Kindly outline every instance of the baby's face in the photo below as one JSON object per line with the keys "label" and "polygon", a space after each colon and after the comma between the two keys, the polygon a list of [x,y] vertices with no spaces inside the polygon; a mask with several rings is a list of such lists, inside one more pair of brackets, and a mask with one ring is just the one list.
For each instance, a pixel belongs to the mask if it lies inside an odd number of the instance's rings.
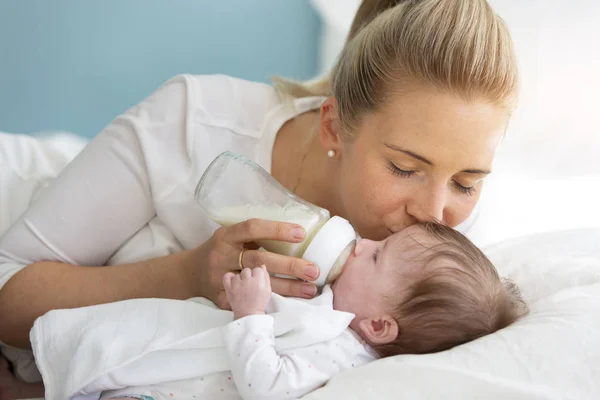
{"label": "baby's face", "polygon": [[334,308],[341,311],[351,312],[360,317],[369,317],[382,312],[386,312],[390,302],[389,298],[397,299],[418,277],[416,263],[412,261],[422,247],[416,245],[415,239],[420,243],[427,244],[432,241],[421,226],[413,225],[381,241],[372,241],[365,239],[360,239],[345,265],[342,273],[332,286],[334,297]]}

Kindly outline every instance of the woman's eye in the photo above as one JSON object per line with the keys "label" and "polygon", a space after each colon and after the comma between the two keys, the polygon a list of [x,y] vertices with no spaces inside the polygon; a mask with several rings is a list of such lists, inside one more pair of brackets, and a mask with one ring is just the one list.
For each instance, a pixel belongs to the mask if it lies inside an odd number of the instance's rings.
{"label": "woman's eye", "polygon": [[454,184],[456,188],[457,188],[459,192],[468,196],[470,196],[474,195],[476,191],[475,187],[467,187],[462,185],[455,181],[454,180]]}
{"label": "woman's eye", "polygon": [[[392,174],[396,176],[399,176],[404,178],[408,178],[414,175],[418,171],[414,170],[405,170],[400,168],[390,161],[389,164],[389,169]],[[472,196],[475,194],[476,190],[474,186],[469,187],[462,185],[456,181],[453,182],[455,186],[460,193],[468,196]]]}
{"label": "woman's eye", "polygon": [[394,163],[390,162],[389,165],[389,169],[390,171],[393,175],[402,177],[407,178],[412,176],[416,171],[412,170],[404,170],[396,166]]}

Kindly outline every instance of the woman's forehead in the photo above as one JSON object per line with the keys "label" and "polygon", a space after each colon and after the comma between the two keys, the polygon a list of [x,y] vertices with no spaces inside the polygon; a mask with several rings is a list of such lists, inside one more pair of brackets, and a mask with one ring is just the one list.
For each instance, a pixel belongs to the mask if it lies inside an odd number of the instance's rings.
{"label": "woman's forehead", "polygon": [[[492,156],[503,137],[507,126],[509,116],[506,110],[486,102],[477,100],[467,101],[451,94],[436,92],[429,90],[406,93],[398,96],[379,111],[365,116],[361,129],[365,133],[382,144],[398,148],[405,148],[429,158],[434,162],[445,163],[446,159],[454,160],[461,157],[475,164],[490,164]],[[481,167],[481,165],[469,165],[468,167]]]}

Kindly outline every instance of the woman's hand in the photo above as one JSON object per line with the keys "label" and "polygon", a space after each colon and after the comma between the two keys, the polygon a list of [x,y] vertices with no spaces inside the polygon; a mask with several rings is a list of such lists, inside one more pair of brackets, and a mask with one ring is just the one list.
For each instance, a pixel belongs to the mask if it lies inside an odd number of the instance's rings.
{"label": "woman's hand", "polygon": [[245,268],[253,268],[265,265],[271,274],[290,275],[301,280],[271,277],[271,285],[273,292],[286,296],[311,298],[317,293],[315,284],[301,281],[315,281],[319,275],[318,267],[305,260],[264,251],[257,250],[259,246],[254,243],[259,240],[274,240],[295,243],[301,242],[305,236],[305,230],[300,226],[295,224],[256,219],[252,219],[247,221],[218,229],[209,240],[199,247],[192,251],[194,261],[189,265],[193,268],[192,277],[199,286],[198,291],[201,296],[206,297],[222,308],[229,308],[222,281],[225,274],[229,272],[240,272],[239,260],[240,254],[244,249],[241,265]]}

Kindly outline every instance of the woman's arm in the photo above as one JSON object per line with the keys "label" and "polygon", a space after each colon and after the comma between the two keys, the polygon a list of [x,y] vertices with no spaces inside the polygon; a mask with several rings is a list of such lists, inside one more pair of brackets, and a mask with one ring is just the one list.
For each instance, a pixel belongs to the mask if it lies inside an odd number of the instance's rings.
{"label": "woman's arm", "polygon": [[39,262],[28,266],[14,275],[0,291],[0,341],[9,345],[22,348],[30,347],[29,332],[36,318],[53,309],[79,307],[135,298],[153,297],[179,299],[185,299],[196,296],[200,291],[198,279],[191,279],[198,269],[194,251],[184,251],[175,254],[132,264],[99,268],[78,266],[57,262]]}
{"label": "woman's arm", "polygon": [[[170,255],[131,264],[98,268],[78,266],[57,262],[39,262],[28,266],[14,275],[0,291],[0,341],[18,347],[29,347],[29,332],[36,318],[53,309],[80,307],[133,298],[146,298],[151,297],[183,299],[199,296],[207,297],[223,309],[229,306],[221,278],[228,272],[239,270],[238,257],[245,244],[261,239],[297,242],[303,239],[294,235],[298,225],[272,221],[250,220],[217,230],[209,240],[197,248]],[[250,263],[271,264],[269,271],[275,274],[285,274],[306,279],[305,270],[309,263],[300,259],[261,251],[243,264],[250,267]],[[278,292],[287,295],[309,298],[317,293],[314,284],[282,278],[272,278],[273,284],[278,286]]]}

